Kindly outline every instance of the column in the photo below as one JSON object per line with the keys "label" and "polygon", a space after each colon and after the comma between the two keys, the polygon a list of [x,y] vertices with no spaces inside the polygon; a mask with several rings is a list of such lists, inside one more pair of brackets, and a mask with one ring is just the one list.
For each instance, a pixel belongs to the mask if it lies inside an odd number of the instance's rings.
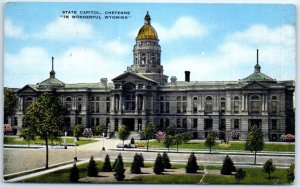
{"label": "column", "polygon": [[134,131],[138,132],[138,118],[135,118],[134,121]]}
{"label": "column", "polygon": [[228,94],[226,94],[226,112],[231,112],[231,101],[230,97],[232,97]]}
{"label": "column", "polygon": [[115,113],[115,96],[114,95],[109,98],[111,98],[110,101],[111,99],[110,108],[110,113]]}
{"label": "column", "polygon": [[245,110],[247,113],[248,109],[248,98],[246,94],[245,96]]}
{"label": "column", "polygon": [[136,94],[135,99],[135,112],[137,115],[138,111],[138,105],[139,103],[138,98],[138,94]]}
{"label": "column", "polygon": [[143,107],[142,108],[143,112],[147,112],[144,110],[146,109],[145,106],[146,101],[146,97],[147,96],[143,95],[143,99],[142,104]]}
{"label": "column", "polygon": [[120,94],[119,99],[119,113],[122,113],[123,111],[123,99],[122,94]]}
{"label": "column", "polygon": [[242,112],[245,111],[245,95],[242,95],[242,104],[241,102],[242,106]]}

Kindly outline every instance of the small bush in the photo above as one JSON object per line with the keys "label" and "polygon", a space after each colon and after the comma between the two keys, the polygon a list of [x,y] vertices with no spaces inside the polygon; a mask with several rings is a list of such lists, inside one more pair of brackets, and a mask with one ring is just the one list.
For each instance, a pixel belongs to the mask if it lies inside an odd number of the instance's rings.
{"label": "small bush", "polygon": [[105,160],[102,167],[102,172],[112,172],[112,169],[109,156],[108,153],[105,158]]}
{"label": "small bush", "polygon": [[166,169],[171,169],[171,165],[170,160],[166,152],[164,152],[162,157],[165,170]]}
{"label": "small bush", "polygon": [[125,171],[123,161],[121,154],[119,154],[117,160],[115,167],[115,171],[114,175],[116,180],[119,181],[123,181],[125,177],[124,173]]}
{"label": "small bush", "polygon": [[130,141],[130,144],[135,144],[135,139],[132,137]]}
{"label": "small bush", "polygon": [[155,174],[160,174],[164,171],[163,160],[161,154],[158,153],[158,154],[155,161],[154,165],[153,170]]}
{"label": "small bush", "polygon": [[70,171],[69,182],[73,183],[77,183],[79,180],[79,172],[77,167],[76,164],[74,164]]}
{"label": "small bush", "polygon": [[273,163],[272,159],[267,160],[264,164],[263,169],[264,172],[269,174],[269,178],[271,178],[271,173],[273,173],[276,169],[276,168],[273,164]]}
{"label": "small bush", "polygon": [[136,153],[134,157],[133,163],[131,165],[131,173],[136,174],[141,174],[141,168],[140,168],[141,166],[140,155]]}
{"label": "small bush", "polygon": [[237,169],[235,176],[236,181],[239,183],[243,180],[244,180],[245,176],[246,178],[246,173],[243,169],[239,168],[240,169]]}
{"label": "small bush", "polygon": [[223,163],[222,167],[221,168],[221,174],[224,175],[231,175],[233,171],[234,173],[236,170],[236,169],[233,162],[229,156],[227,155],[224,160]]}
{"label": "small bush", "polygon": [[114,172],[116,164],[118,160],[118,158],[116,158],[112,166],[112,169]]}
{"label": "small bush", "polygon": [[293,163],[292,162],[288,170],[287,177],[288,182],[290,183],[294,182],[295,176],[294,170],[295,168],[295,164]]}
{"label": "small bush", "polygon": [[191,153],[191,154],[188,160],[186,167],[186,173],[197,173],[198,167],[199,169],[197,162],[197,160],[194,154],[195,153]]}
{"label": "small bush", "polygon": [[91,156],[87,169],[87,175],[90,177],[94,177],[98,176],[98,170],[97,165],[93,158],[93,156]]}

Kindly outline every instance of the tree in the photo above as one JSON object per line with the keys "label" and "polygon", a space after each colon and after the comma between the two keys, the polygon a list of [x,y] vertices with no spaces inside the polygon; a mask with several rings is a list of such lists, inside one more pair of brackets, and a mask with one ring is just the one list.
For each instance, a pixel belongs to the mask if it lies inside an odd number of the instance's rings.
{"label": "tree", "polygon": [[244,180],[246,176],[246,173],[242,168],[238,168],[240,169],[237,169],[235,176],[236,181],[239,183],[243,180]]}
{"label": "tree", "polygon": [[94,130],[94,135],[99,136],[101,136],[101,134],[103,130],[101,126],[102,125],[97,125]]}
{"label": "tree", "polygon": [[63,108],[58,98],[54,95],[50,93],[45,93],[38,97],[34,103],[29,106],[26,114],[23,119],[24,124],[23,128],[29,128],[31,133],[40,136],[41,139],[45,141],[46,147],[46,164],[45,168],[48,169],[48,156],[49,152],[48,147],[48,141],[54,138],[59,136],[60,129],[63,123]]}
{"label": "tree", "polygon": [[125,171],[123,161],[122,156],[120,153],[117,158],[116,166],[115,167],[115,171],[114,175],[116,180],[119,181],[123,181],[125,177],[124,173]]}
{"label": "tree", "polygon": [[171,169],[171,165],[170,160],[167,153],[165,151],[162,156],[163,164],[165,169]]}
{"label": "tree", "polygon": [[116,164],[118,160],[118,158],[116,158],[112,166],[112,170],[115,171]]}
{"label": "tree", "polygon": [[144,158],[141,152],[139,155],[138,153],[139,162],[141,163],[139,163],[141,167],[144,167]]}
{"label": "tree", "polygon": [[175,134],[175,130],[174,126],[168,126],[166,130],[166,135],[174,136]]}
{"label": "tree", "polygon": [[209,147],[210,151],[211,154],[211,149],[215,144],[215,136],[211,133],[209,133],[206,138],[205,142],[205,146],[208,147]]}
{"label": "tree", "polygon": [[145,140],[146,138],[147,142],[147,150],[148,152],[149,144],[149,140],[155,137],[155,133],[156,129],[154,125],[155,124],[150,123],[146,125],[142,132],[142,134]]}
{"label": "tree", "polygon": [[170,135],[167,135],[163,143],[164,143],[165,147],[168,148],[168,152],[169,152],[169,148],[174,144],[174,137]]}
{"label": "tree", "polygon": [[287,177],[288,182],[292,183],[293,181],[294,183],[295,175],[294,171],[295,169],[295,164],[293,163],[292,162],[288,170]]}
{"label": "tree", "polygon": [[191,154],[188,160],[186,167],[186,173],[197,173],[197,171],[199,167],[197,163],[197,160],[194,154],[195,153],[191,153]]}
{"label": "tree", "polygon": [[224,175],[231,175],[233,171],[234,173],[236,170],[236,169],[233,162],[229,156],[227,155],[224,160],[223,163],[222,167],[221,168],[221,174]]}
{"label": "tree", "polygon": [[76,163],[74,163],[74,164],[70,171],[69,182],[73,183],[77,183],[79,180],[79,173],[78,169],[76,165]]}
{"label": "tree", "polygon": [[108,153],[105,158],[105,160],[102,167],[102,172],[112,172],[112,169],[110,159]]}
{"label": "tree", "polygon": [[177,148],[177,152],[178,152],[178,148],[181,143],[182,145],[183,139],[183,135],[182,134],[178,134],[174,136],[174,144],[175,144]]}
{"label": "tree", "polygon": [[90,177],[94,177],[98,176],[98,171],[97,164],[93,158],[93,156],[91,156],[90,159],[87,169],[87,175]]}
{"label": "tree", "polygon": [[84,128],[82,125],[78,124],[74,126],[73,129],[73,135],[77,138],[75,139],[79,140],[79,137],[82,135]]}
{"label": "tree", "polygon": [[12,118],[10,119],[13,120],[12,116],[16,113],[18,105],[19,105],[18,98],[15,92],[10,89],[6,88],[4,88],[4,120],[7,121],[8,121],[8,118]]}
{"label": "tree", "polygon": [[154,165],[153,170],[155,174],[161,174],[164,170],[163,160],[161,154],[158,153],[158,154],[155,161]]}
{"label": "tree", "polygon": [[124,141],[129,137],[130,133],[127,129],[125,125],[121,125],[121,126],[118,132],[119,136],[118,134],[119,138],[123,141],[123,151],[125,146],[124,145]]}
{"label": "tree", "polygon": [[276,169],[275,165],[273,165],[273,163],[272,159],[267,160],[264,164],[263,169],[264,172],[269,174],[269,178],[271,178],[271,173],[273,173]]}
{"label": "tree", "polygon": [[131,173],[136,174],[141,174],[141,169],[140,156],[136,153],[134,157],[133,163],[131,165]]}
{"label": "tree", "polygon": [[245,150],[248,150],[252,152],[254,151],[255,158],[254,161],[254,165],[256,165],[256,154],[258,151],[262,151],[264,148],[264,143],[262,130],[256,127],[258,126],[254,125],[251,128],[249,133],[248,133],[245,145]]}
{"label": "tree", "polygon": [[29,128],[31,127],[26,127],[28,128],[22,128],[22,130],[20,132],[19,137],[24,138],[22,139],[27,140],[28,144],[28,147],[30,147],[30,141],[35,139],[34,133],[35,134],[36,133],[30,132],[33,131]]}

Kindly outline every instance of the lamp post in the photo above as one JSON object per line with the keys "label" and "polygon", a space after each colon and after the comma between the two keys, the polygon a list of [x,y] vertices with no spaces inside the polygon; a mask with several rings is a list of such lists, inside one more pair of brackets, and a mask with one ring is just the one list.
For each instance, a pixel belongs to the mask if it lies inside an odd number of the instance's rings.
{"label": "lamp post", "polygon": [[104,143],[104,139],[105,133],[103,131],[103,144],[102,151],[105,151]]}
{"label": "lamp post", "polygon": [[66,141],[67,135],[67,131],[65,131],[65,135],[64,144],[65,145],[64,148],[67,149]]}
{"label": "lamp post", "polygon": [[76,145],[77,139],[78,138],[74,137],[74,147],[75,145],[74,150],[74,161],[76,164],[77,158],[77,152]]}

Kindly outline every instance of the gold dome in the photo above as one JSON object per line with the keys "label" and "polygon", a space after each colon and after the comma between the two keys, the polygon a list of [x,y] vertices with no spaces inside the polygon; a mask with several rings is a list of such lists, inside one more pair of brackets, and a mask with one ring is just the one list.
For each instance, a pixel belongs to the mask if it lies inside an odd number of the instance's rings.
{"label": "gold dome", "polygon": [[151,19],[148,13],[148,11],[145,17],[145,22],[144,24],[139,31],[137,36],[136,39],[138,40],[145,39],[149,39],[158,40],[158,38],[157,34],[155,30],[151,25],[150,23]]}

